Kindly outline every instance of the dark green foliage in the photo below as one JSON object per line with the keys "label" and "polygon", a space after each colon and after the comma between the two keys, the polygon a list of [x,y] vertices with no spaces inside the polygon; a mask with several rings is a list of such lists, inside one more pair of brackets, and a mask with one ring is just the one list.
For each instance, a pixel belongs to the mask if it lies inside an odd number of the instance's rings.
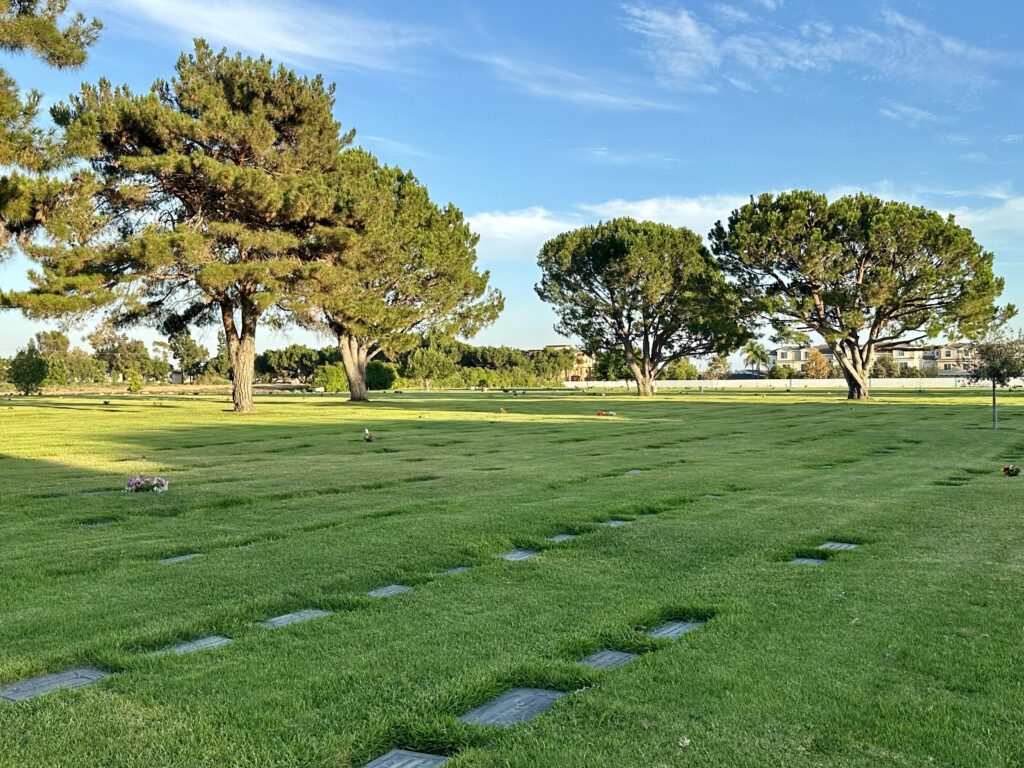
{"label": "dark green foliage", "polygon": [[23,349],[18,351],[11,361],[7,373],[7,380],[16,387],[22,393],[26,395],[32,394],[40,391],[47,377],[48,367],[46,359],[34,345],[30,344]]}
{"label": "dark green foliage", "polygon": [[393,387],[397,379],[398,375],[397,370],[394,364],[377,361],[371,361],[367,364],[366,371],[366,381],[367,389],[372,390],[386,390]]}
{"label": "dark green foliage", "polygon": [[317,368],[329,362],[327,353],[329,350],[315,350],[305,345],[293,344],[283,349],[277,350],[267,350],[256,358],[256,371],[261,377],[269,381],[278,380],[291,380],[306,381]]}
{"label": "dark green foliage", "polygon": [[[51,174],[66,164],[65,153],[51,131],[38,125],[37,120],[41,94],[33,89],[22,95],[18,85],[5,70],[0,69],[0,166],[5,167],[0,179],[0,259],[9,255],[13,236],[25,241],[52,214],[54,205],[71,190],[65,182]],[[0,50],[15,54],[32,53],[50,66],[58,68],[77,67],[85,61],[87,48],[96,40],[101,26],[95,19],[89,21],[81,14],[66,16],[67,0],[0,0]]]}
{"label": "dark green foliage", "polygon": [[640,395],[653,395],[653,383],[668,363],[682,357],[732,351],[750,336],[742,326],[743,307],[696,233],[684,228],[622,218],[561,234],[543,245],[538,260],[544,276],[536,287],[538,296],[552,305],[559,316],[558,332],[581,338],[591,350],[621,350]]}
{"label": "dark green foliage", "polygon": [[711,233],[712,250],[745,295],[758,302],[762,314],[778,331],[815,332],[829,345],[847,381],[851,400],[868,397],[869,375],[878,352],[941,333],[970,336],[1013,309],[997,311],[994,304],[1004,285],[992,272],[993,255],[982,248],[967,229],[931,210],[861,194],[842,197],[830,203],[825,196],[805,190],[763,195],[731,213],[727,223],[718,222]]}
{"label": "dark green foliage", "polygon": [[601,381],[611,381],[628,380],[631,375],[623,354],[617,350],[609,350],[605,351],[598,351],[595,356],[594,376]]}

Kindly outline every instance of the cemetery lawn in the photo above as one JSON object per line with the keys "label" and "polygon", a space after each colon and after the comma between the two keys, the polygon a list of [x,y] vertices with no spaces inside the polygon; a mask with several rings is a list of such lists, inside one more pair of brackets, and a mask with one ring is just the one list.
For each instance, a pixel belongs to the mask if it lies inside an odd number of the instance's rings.
{"label": "cemetery lawn", "polygon": [[[1024,463],[1024,394],[1003,395],[1001,429],[991,432],[985,392],[877,393],[873,402],[848,404],[841,393],[662,394],[653,399],[552,392],[522,395],[449,393],[375,395],[370,405],[350,405],[341,397],[282,395],[257,398],[258,415],[236,417],[222,397],[19,397],[0,406],[0,687],[44,673],[91,666],[113,673],[96,684],[15,703],[0,700],[0,766],[358,767],[394,747],[451,755],[449,768],[661,768],[665,766],[1010,766],[1024,764],[1024,479],[1001,476],[1004,463]],[[516,685],[574,692],[534,719],[508,729],[465,725],[457,717]],[[626,666],[599,672],[576,662],[602,647],[643,654]],[[164,494],[123,494],[124,480],[139,472],[162,475],[171,485]],[[706,621],[676,641],[650,639],[642,630],[673,619]],[[827,539],[860,544],[856,550],[829,553],[825,565],[790,565]],[[212,634],[232,639],[226,646],[183,655],[152,652]],[[268,618],[311,607],[331,614],[275,630],[259,626]],[[517,563],[494,557],[517,547],[541,552]],[[376,599],[367,592],[395,583],[412,590]],[[171,564],[158,560],[192,552],[203,556]],[[561,532],[579,535],[560,544],[546,539]],[[617,528],[599,525],[612,518],[633,522]]]}

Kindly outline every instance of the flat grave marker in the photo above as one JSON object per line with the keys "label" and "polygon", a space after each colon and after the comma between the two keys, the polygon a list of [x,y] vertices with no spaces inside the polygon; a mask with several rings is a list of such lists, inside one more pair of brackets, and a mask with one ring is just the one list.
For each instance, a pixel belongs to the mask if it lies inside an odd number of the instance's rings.
{"label": "flat grave marker", "polygon": [[559,699],[567,695],[565,692],[545,689],[527,688],[514,688],[502,694],[496,698],[467,712],[458,719],[462,722],[470,724],[508,727],[532,718],[549,708]]}
{"label": "flat grave marker", "polygon": [[161,564],[168,565],[188,561],[192,559],[205,556],[201,553],[189,553],[181,555],[165,558],[158,561]]}
{"label": "flat grave marker", "polygon": [[404,593],[409,591],[413,588],[409,585],[399,584],[393,584],[377,588],[367,593],[370,597],[381,598]]}
{"label": "flat grave marker", "polygon": [[517,549],[496,555],[494,556],[509,561],[519,561],[529,559],[538,555],[540,553],[536,550],[522,549]]}
{"label": "flat grave marker", "polygon": [[38,676],[14,683],[0,688],[0,699],[13,702],[31,699],[54,690],[76,688],[88,685],[110,676],[110,673],[94,668],[74,668],[65,671]]}
{"label": "flat grave marker", "polygon": [[365,765],[363,768],[435,768],[443,765],[447,761],[446,757],[398,749],[395,749]]}
{"label": "flat grave marker", "polygon": [[643,470],[638,468],[634,468],[636,469],[631,469],[627,471],[626,475],[634,475],[639,474],[643,472]]}
{"label": "flat grave marker", "polygon": [[628,663],[639,657],[637,654],[621,651],[605,649],[591,654],[580,661],[581,664],[597,669],[609,669],[618,667]]}
{"label": "flat grave marker", "polygon": [[658,626],[648,631],[647,634],[654,638],[660,638],[672,640],[676,640],[684,634],[697,629],[704,623],[701,621],[671,621]]}
{"label": "flat grave marker", "polygon": [[577,537],[577,534],[565,533],[561,533],[547,538],[548,540],[556,543],[562,543],[573,539]]}
{"label": "flat grave marker", "polygon": [[330,612],[319,609],[304,609],[291,613],[282,615],[260,622],[261,626],[271,629],[275,629],[310,620],[323,617],[330,615]]}
{"label": "flat grave marker", "polygon": [[611,528],[622,527],[631,524],[633,521],[624,520],[618,519],[612,519],[601,522],[600,524],[607,527],[613,527]]}
{"label": "flat grave marker", "polygon": [[467,572],[470,568],[467,566],[455,566],[444,571],[444,575],[455,575]]}
{"label": "flat grave marker", "polygon": [[853,543],[828,540],[816,548],[822,550],[841,551],[847,551],[859,548],[859,545]]}
{"label": "flat grave marker", "polygon": [[819,566],[827,563],[827,559],[808,557],[796,557],[787,562],[793,565],[804,565]]}
{"label": "flat grave marker", "polygon": [[184,642],[157,652],[158,655],[182,655],[200,651],[212,649],[224,646],[232,642],[230,638],[217,635],[212,635]]}

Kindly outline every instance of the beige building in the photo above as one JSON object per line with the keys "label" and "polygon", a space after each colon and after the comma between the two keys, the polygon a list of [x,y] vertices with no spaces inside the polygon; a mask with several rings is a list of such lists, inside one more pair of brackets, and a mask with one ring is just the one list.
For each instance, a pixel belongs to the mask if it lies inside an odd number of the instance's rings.
{"label": "beige building", "polygon": [[[911,368],[919,370],[926,376],[967,376],[974,361],[971,345],[963,342],[951,342],[933,345],[915,344],[901,345],[878,355],[891,357],[898,368],[906,369]],[[834,356],[826,345],[813,346],[782,346],[770,352],[770,365],[788,366],[797,372],[802,372],[811,350],[816,349],[822,353],[830,364],[834,363]]]}
{"label": "beige building", "polygon": [[816,349],[824,356],[830,365],[834,364],[835,360],[832,352],[826,344],[816,346],[783,346],[771,351],[769,355],[769,366],[788,366],[796,372],[803,372],[811,351]]}
{"label": "beige building", "polygon": [[576,353],[576,359],[573,367],[561,372],[561,380],[579,382],[593,380],[596,360],[592,357],[570,345],[548,345],[542,350],[523,350],[528,355],[547,350],[557,351],[564,350],[570,350]]}

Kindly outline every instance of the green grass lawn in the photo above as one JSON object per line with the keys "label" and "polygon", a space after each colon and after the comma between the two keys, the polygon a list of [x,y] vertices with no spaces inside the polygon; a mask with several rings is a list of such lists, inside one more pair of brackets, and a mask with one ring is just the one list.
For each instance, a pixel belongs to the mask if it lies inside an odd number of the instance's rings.
{"label": "green grass lawn", "polygon": [[[1024,478],[1004,478],[1000,466],[1024,460],[1024,395],[1005,396],[1002,428],[992,433],[984,392],[878,394],[871,403],[848,404],[839,393],[663,394],[654,400],[569,393],[379,395],[367,406],[329,397],[261,397],[258,416],[235,417],[217,397],[20,398],[0,404],[0,685],[81,665],[115,673],[96,685],[0,706],[0,766],[360,766],[394,746],[451,755],[450,767],[852,766],[1018,766],[1024,763]],[[539,717],[511,729],[483,728],[458,722],[459,715],[515,685],[574,691]],[[594,671],[576,661],[601,647],[640,652],[642,657],[616,670]],[[639,629],[687,617],[708,621],[676,642],[651,639]],[[861,544],[819,566],[789,565],[827,538]],[[152,652],[211,633],[233,639],[226,647],[180,656]],[[166,494],[128,495],[118,489],[140,470],[169,478]],[[305,608],[327,609],[332,615],[274,631],[258,625],[269,617]],[[530,560],[509,563],[493,556],[519,546],[542,551]],[[414,587],[405,594],[375,600],[367,591],[394,582]],[[205,556],[171,566],[157,560],[194,551]],[[618,529],[599,525],[610,517],[635,521]],[[580,535],[560,545],[546,539],[564,531]],[[378,438],[364,444],[364,426]]]}

